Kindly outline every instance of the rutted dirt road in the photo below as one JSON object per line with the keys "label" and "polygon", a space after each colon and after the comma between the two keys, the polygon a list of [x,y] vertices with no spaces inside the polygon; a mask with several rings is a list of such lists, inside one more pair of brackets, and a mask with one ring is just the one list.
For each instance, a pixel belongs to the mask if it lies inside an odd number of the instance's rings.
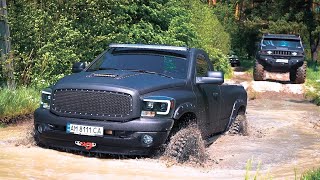
{"label": "rutted dirt road", "polygon": [[304,85],[290,85],[285,79],[279,82],[252,82],[249,75],[242,73],[237,73],[233,83],[241,83],[248,89],[251,99],[248,104],[247,117],[250,127],[250,136],[219,135],[214,143],[206,149],[209,156],[208,161],[204,167],[195,167],[192,163],[183,165],[173,164],[162,158],[152,159],[148,158],[134,159],[119,159],[112,157],[102,158],[88,157],[32,146],[28,140],[28,132],[32,123],[28,122],[18,125],[0,129],[0,179],[15,179],[19,178],[38,179],[48,178],[53,179],[63,178],[72,179],[104,179],[108,178],[119,179],[204,179],[244,179],[248,159],[252,164],[251,173],[252,177],[258,168],[260,177],[270,177],[282,179],[286,178],[293,179],[296,170],[298,175],[307,169],[320,166],[320,108],[303,99]]}

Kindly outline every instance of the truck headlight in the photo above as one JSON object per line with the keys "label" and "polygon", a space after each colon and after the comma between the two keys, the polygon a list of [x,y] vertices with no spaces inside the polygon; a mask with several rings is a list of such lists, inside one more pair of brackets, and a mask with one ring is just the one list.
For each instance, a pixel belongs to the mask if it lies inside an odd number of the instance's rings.
{"label": "truck headlight", "polygon": [[153,99],[147,98],[149,99],[143,99],[142,106],[141,116],[144,116],[153,117],[157,115],[168,115],[170,111],[174,104],[174,101],[170,99]]}
{"label": "truck headlight", "polygon": [[42,91],[41,98],[41,105],[40,103],[41,108],[48,109],[50,109],[51,93],[51,89],[46,89]]}

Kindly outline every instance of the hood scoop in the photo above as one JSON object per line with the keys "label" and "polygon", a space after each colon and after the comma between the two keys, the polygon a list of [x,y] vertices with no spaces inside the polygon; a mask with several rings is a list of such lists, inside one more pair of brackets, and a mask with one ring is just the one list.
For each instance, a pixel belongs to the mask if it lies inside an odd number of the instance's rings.
{"label": "hood scoop", "polygon": [[104,74],[99,74],[101,73],[97,74],[99,73],[94,73],[90,75],[92,76],[90,77],[106,77],[115,78],[119,76],[116,74],[108,74],[110,73]]}

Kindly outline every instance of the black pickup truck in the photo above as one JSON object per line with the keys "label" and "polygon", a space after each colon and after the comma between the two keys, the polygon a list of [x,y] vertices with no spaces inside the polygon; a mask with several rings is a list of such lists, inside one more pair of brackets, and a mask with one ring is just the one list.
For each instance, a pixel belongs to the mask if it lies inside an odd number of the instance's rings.
{"label": "black pickup truck", "polygon": [[[203,50],[192,48],[155,45],[120,44],[111,44],[108,49],[97,57],[92,63],[85,67],[85,63],[80,62],[73,65],[73,74],[64,77],[54,85],[42,91],[42,98],[41,107],[34,112],[35,141],[41,146],[110,154],[141,155],[148,155],[164,144],[168,143],[173,136],[182,129],[186,129],[190,123],[196,124],[203,139],[208,141],[215,134],[227,131],[236,124],[236,130],[239,130],[239,121],[244,118],[236,118],[245,115],[247,100],[247,94],[242,86],[224,84],[223,73],[214,71],[207,54]],[[184,144],[179,144],[179,151],[183,151]],[[192,140],[194,133],[186,134]]]}

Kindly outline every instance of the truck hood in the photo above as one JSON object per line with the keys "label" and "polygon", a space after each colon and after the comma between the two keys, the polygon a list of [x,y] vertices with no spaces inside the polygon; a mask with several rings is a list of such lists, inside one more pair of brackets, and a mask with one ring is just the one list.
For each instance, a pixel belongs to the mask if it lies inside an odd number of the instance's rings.
{"label": "truck hood", "polygon": [[171,88],[180,86],[184,86],[186,84],[186,80],[182,79],[170,78],[158,75],[159,74],[151,74],[121,70],[99,70],[101,71],[87,72],[82,72],[70,75],[65,77],[58,81],[54,87],[54,89],[81,88],[79,89],[106,89],[106,87],[115,88],[121,88],[130,90],[138,92],[141,95],[151,92],[163,89]]}

